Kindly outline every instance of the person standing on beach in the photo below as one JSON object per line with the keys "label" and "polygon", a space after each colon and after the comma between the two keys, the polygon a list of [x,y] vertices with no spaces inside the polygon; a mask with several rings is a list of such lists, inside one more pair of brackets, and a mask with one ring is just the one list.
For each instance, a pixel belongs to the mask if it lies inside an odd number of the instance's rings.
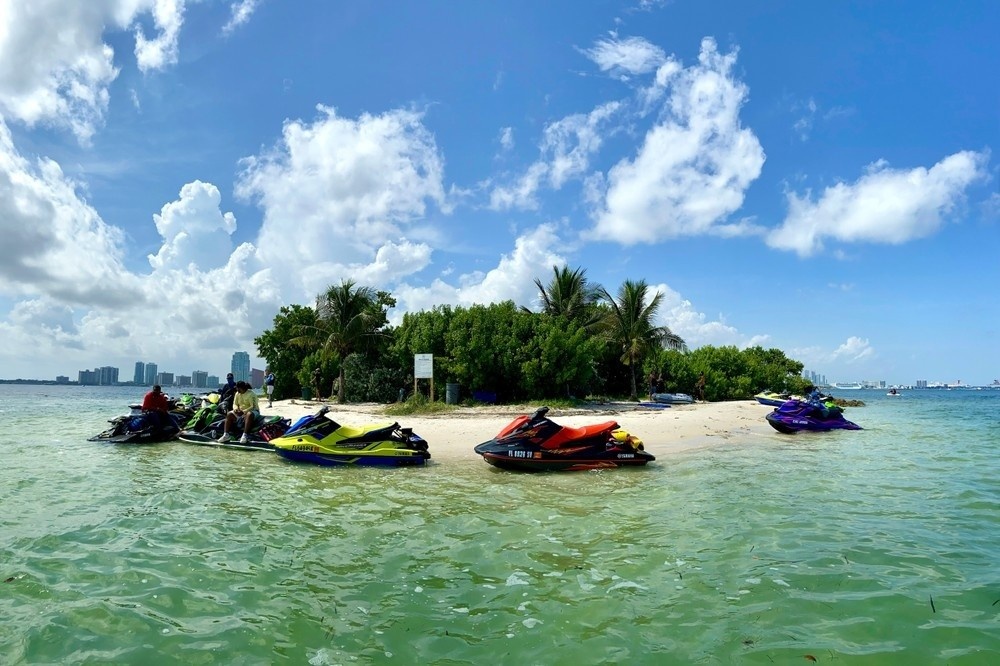
{"label": "person standing on beach", "polygon": [[320,400],[321,391],[320,391],[322,380],[322,373],[319,367],[313,369],[311,375],[311,379],[313,394],[316,400]]}
{"label": "person standing on beach", "polygon": [[695,399],[699,401],[704,401],[704,391],[706,383],[704,372],[701,372],[695,386]]}
{"label": "person standing on beach", "polygon": [[268,400],[268,406],[272,408],[273,402],[273,395],[275,384],[275,379],[274,375],[269,368],[265,368],[266,373],[264,381],[265,389]]}

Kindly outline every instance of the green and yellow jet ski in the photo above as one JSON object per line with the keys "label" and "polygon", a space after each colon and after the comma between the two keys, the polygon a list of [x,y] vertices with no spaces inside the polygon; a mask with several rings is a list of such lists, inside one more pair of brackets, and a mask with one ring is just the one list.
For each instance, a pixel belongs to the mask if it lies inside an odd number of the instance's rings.
{"label": "green and yellow jet ski", "polygon": [[271,440],[275,451],[281,456],[290,460],[328,466],[347,465],[380,466],[403,466],[422,465],[431,457],[425,440],[397,423],[377,425],[353,426],[340,424],[327,416],[329,408],[324,406],[315,414],[303,417],[289,428],[282,437]]}

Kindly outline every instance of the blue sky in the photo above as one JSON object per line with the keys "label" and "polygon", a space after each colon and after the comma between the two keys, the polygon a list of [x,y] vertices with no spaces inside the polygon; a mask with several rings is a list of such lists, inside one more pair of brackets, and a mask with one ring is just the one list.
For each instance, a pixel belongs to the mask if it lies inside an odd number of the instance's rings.
{"label": "blue sky", "polygon": [[179,374],[226,371],[233,351],[247,350],[283,304],[309,304],[325,287],[346,278],[393,293],[399,302],[391,317],[441,304],[466,305],[506,300],[537,308],[535,277],[547,283],[555,265],[579,268],[614,293],[625,279],[643,280],[665,295],[660,320],[696,348],[705,344],[777,347],[833,381],[871,380],[988,383],[1000,375],[998,283],[1000,91],[1000,5],[994,2],[610,2],[280,2],[276,0],[0,0],[0,378],[71,376],[81,369],[116,364],[127,378],[136,359]]}

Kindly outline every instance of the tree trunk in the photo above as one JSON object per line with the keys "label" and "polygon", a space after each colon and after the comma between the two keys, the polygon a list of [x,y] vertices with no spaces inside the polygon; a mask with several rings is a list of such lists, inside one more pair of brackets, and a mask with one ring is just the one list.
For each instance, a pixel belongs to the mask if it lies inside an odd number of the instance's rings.
{"label": "tree trunk", "polygon": [[630,365],[631,375],[631,393],[630,400],[634,401],[638,401],[637,392],[637,386],[635,364],[634,360]]}
{"label": "tree trunk", "polygon": [[339,384],[337,396],[338,402],[339,404],[343,404],[345,401],[345,383],[344,378],[345,374],[344,371],[343,364],[342,362],[339,371]]}

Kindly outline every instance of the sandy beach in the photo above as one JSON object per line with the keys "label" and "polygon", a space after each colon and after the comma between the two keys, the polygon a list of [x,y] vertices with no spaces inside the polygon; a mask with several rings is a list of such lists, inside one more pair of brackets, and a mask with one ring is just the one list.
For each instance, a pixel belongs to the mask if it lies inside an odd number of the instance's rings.
{"label": "sandy beach", "polygon": [[[675,405],[661,409],[640,407],[633,403],[609,403],[577,408],[552,408],[548,416],[562,425],[579,426],[612,420],[643,440],[646,450],[658,456],[728,444],[736,444],[753,436],[778,436],[763,418],[772,408],[753,401],[728,402]],[[475,445],[491,438],[516,416],[533,412],[539,405],[460,407],[446,414],[395,417],[384,414],[385,405],[372,403],[339,405],[335,402],[291,400],[275,401],[271,408],[262,400],[262,414],[288,417],[292,422],[325,406],[330,408],[328,415],[339,423],[354,425],[398,422],[426,439],[434,461],[479,458],[472,449]]]}

